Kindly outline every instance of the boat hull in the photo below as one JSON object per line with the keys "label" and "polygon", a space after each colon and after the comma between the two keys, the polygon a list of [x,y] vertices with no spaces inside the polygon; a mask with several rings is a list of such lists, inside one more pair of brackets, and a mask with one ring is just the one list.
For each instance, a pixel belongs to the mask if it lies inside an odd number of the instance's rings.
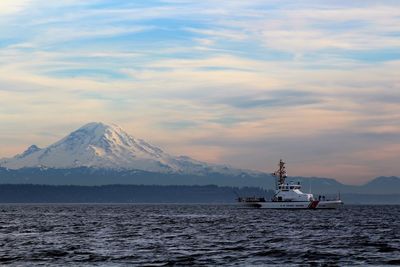
{"label": "boat hull", "polygon": [[240,203],[246,207],[252,208],[273,209],[334,209],[338,208],[344,204],[341,200],[332,200],[330,201],[316,201],[308,202],[310,201],[304,202],[272,202],[268,202],[246,203]]}
{"label": "boat hull", "polygon": [[317,206],[316,209],[335,209],[341,207],[343,204],[344,203],[340,200],[332,200],[330,201],[320,201]]}

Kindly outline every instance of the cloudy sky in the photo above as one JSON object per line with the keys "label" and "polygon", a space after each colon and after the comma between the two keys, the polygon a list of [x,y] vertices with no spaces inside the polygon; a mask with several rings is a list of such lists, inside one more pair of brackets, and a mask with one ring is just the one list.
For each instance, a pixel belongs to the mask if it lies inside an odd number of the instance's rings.
{"label": "cloudy sky", "polygon": [[47,146],[87,122],[96,121],[118,124],[135,137],[145,139],[173,154],[190,156],[200,160],[271,172],[280,158],[287,160],[290,175],[332,177],[349,184],[361,183],[381,175],[400,175],[400,1],[344,0],[331,1],[239,0],[216,1],[160,0],[156,1],[92,0],[83,1],[73,0],[0,0],[0,157],[8,157],[21,152],[30,144]]}

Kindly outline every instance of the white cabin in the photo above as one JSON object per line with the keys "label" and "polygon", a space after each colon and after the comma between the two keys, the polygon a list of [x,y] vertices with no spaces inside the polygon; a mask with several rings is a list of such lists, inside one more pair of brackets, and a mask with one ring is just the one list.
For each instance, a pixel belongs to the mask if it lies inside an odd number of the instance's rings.
{"label": "white cabin", "polygon": [[301,201],[301,202],[308,201],[314,201],[313,194],[307,194],[300,191],[301,187],[301,186],[298,182],[298,184],[291,183],[287,183],[285,184],[279,184],[276,191],[272,201],[283,202],[292,201],[296,202]]}

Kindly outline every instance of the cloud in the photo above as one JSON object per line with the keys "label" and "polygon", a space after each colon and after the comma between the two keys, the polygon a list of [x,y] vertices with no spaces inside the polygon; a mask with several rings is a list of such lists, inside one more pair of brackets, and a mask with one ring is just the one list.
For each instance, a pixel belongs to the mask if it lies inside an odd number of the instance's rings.
{"label": "cloud", "polygon": [[3,15],[10,15],[16,13],[17,13],[23,10],[30,4],[31,0],[4,0],[0,1],[0,16]]}
{"label": "cloud", "polygon": [[[333,2],[303,1],[205,1],[163,1],[135,2],[99,0],[91,1],[6,1],[0,1],[0,22],[8,27],[0,28],[0,114],[1,146],[0,157],[14,154],[33,142],[45,146],[88,121],[102,121],[120,124],[135,136],[147,139],[176,154],[185,154],[204,160],[269,171],[277,157],[288,157],[293,164],[292,172],[302,175],[321,175],[339,177],[343,180],[360,181],[371,177],[381,170],[383,175],[397,175],[400,169],[385,169],[389,164],[377,162],[388,152],[392,163],[399,141],[399,54],[399,3],[392,1]],[[339,172],[341,167],[347,171],[346,177]]]}
{"label": "cloud", "polygon": [[283,107],[281,108],[308,105],[313,104],[320,103],[316,96],[308,92],[304,92],[297,90],[285,90],[281,89],[281,90],[272,91],[268,91],[263,93],[258,96],[248,96],[244,95],[233,97],[225,97],[221,102],[232,106],[236,108],[245,109],[270,108]]}

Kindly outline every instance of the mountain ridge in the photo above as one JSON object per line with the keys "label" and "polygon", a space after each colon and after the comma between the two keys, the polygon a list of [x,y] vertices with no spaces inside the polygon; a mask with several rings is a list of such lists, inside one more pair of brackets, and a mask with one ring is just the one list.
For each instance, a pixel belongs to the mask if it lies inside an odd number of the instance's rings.
{"label": "mountain ridge", "polygon": [[[242,174],[238,175],[229,175],[225,174],[211,173],[202,176],[166,173],[156,173],[137,170],[123,170],[101,169],[82,167],[69,169],[35,168],[8,169],[0,167],[0,184],[27,184],[62,185],[80,185],[93,186],[119,184],[126,185],[208,185],[246,187],[260,187],[266,189],[274,189],[275,181],[273,177],[267,174],[256,176]],[[299,181],[301,182],[303,192],[311,191],[312,193],[321,194],[337,195],[339,193],[345,194],[347,193],[379,195],[396,194],[400,193],[400,177],[395,177],[397,183],[385,183],[380,177],[383,186],[379,188],[369,186],[369,182],[360,186],[343,184],[333,179],[319,178],[314,177],[310,178],[302,177],[288,177],[288,180]],[[390,178],[392,182],[394,178]]]}
{"label": "mountain ridge", "polygon": [[165,152],[161,149],[149,143],[142,139],[138,139],[131,136],[118,126],[114,124],[106,124],[99,122],[92,122],[81,127],[60,140],[46,147],[41,149],[34,145],[30,146],[26,151],[11,158],[0,160],[0,167],[12,169],[18,169],[26,167],[71,168],[81,167],[100,168],[123,170],[139,170],[152,172],[203,175],[213,172],[236,175],[242,173],[250,173],[253,175],[261,174],[260,172],[235,168],[225,165],[211,164],[204,162],[198,161],[186,156],[173,156]]}

